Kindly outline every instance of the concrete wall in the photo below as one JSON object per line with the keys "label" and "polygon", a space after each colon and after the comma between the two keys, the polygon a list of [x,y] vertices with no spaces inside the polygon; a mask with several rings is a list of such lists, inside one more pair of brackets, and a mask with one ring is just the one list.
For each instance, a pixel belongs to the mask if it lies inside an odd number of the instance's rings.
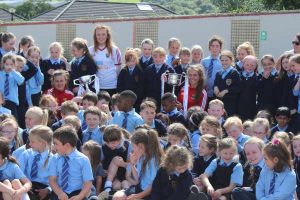
{"label": "concrete wall", "polygon": [[[271,54],[277,57],[283,52],[292,48],[291,42],[295,34],[300,31],[298,24],[300,20],[300,12],[293,13],[254,14],[234,16],[230,15],[218,16],[189,16],[169,18],[161,18],[155,19],[158,23],[158,46],[167,47],[167,42],[170,37],[179,37],[184,46],[190,47],[195,44],[199,44],[203,47],[205,55],[209,55],[207,44],[210,37],[216,34],[222,36],[225,41],[224,48],[231,49],[231,20],[260,20],[260,31],[266,31],[268,35],[267,40],[259,42],[260,53],[260,57],[265,54]],[[132,20],[115,20],[93,21],[80,21],[76,22],[76,36],[84,38],[88,40],[89,46],[93,44],[92,37],[94,27],[98,24],[105,24],[111,26],[113,33],[114,42],[119,46],[123,53],[127,47],[132,47],[134,40],[134,21],[147,21],[147,19],[134,19]],[[56,23],[65,23],[63,22],[56,22],[46,23],[7,24],[2,24],[1,26],[7,26],[7,30],[14,33],[19,38],[24,35],[32,35],[42,50],[42,55],[46,57],[48,50],[48,45],[52,42],[56,40]]]}

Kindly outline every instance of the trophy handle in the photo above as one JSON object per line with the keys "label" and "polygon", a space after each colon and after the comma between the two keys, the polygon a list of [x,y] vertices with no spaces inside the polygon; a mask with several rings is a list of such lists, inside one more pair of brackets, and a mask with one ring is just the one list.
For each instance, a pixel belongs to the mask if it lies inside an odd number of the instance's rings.
{"label": "trophy handle", "polygon": [[74,79],[73,82],[73,84],[78,86],[81,85],[80,80],[78,79]]}

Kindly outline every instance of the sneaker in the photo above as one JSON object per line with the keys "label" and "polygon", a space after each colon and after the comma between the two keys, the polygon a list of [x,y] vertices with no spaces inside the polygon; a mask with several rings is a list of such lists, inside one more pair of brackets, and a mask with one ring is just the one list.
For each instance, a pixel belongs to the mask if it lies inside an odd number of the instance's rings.
{"label": "sneaker", "polygon": [[98,195],[98,199],[101,200],[108,200],[109,196],[109,192],[105,191],[102,192]]}

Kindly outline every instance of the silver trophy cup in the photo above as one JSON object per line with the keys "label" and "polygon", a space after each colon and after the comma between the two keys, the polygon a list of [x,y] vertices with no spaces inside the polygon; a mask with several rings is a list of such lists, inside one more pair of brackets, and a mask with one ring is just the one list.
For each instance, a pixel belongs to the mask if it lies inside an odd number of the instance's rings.
{"label": "silver trophy cup", "polygon": [[170,73],[166,73],[167,79],[167,84],[172,85],[173,89],[172,87],[172,94],[175,94],[175,88],[176,86],[180,86],[184,81],[183,79],[185,76],[185,74]]}
{"label": "silver trophy cup", "polygon": [[81,78],[75,79],[73,81],[74,85],[85,87],[86,92],[90,92],[89,85],[90,84],[94,82],[95,81],[96,75],[87,75],[83,76],[79,77]]}

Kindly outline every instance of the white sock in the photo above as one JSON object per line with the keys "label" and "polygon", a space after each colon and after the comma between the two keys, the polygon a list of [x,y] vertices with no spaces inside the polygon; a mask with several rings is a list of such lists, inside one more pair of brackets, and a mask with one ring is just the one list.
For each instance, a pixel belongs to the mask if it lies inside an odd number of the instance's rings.
{"label": "white sock", "polygon": [[112,182],[110,181],[106,181],[104,187],[105,189],[106,187],[105,191],[107,192],[110,192],[112,187]]}

